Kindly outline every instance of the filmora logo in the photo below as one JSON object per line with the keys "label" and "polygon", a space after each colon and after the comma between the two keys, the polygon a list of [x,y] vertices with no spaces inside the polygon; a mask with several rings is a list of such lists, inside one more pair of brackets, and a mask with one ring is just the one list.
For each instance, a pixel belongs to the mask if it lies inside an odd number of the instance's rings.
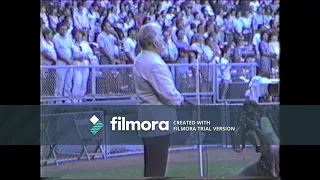
{"label": "filmora logo", "polygon": [[154,131],[159,129],[161,131],[169,131],[169,121],[127,121],[125,117],[113,117],[111,121],[110,122],[112,131],[136,131],[134,130],[143,131]]}

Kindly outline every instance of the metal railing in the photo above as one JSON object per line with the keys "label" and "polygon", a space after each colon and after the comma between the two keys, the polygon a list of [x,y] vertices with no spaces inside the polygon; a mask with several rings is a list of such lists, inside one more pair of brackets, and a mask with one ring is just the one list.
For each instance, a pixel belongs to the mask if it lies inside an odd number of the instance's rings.
{"label": "metal railing", "polygon": [[[132,74],[132,65],[99,65],[79,66],[71,65],[69,66],[41,66],[41,101],[46,102],[80,100],[91,100],[93,101],[103,99],[130,99],[135,96],[135,91]],[[256,63],[230,63],[227,66],[231,67],[230,71],[232,80],[230,81],[227,95],[225,98],[221,98],[221,91],[222,85],[219,76],[220,67],[226,65],[220,64],[198,64],[198,68],[196,64],[168,64],[177,87],[184,96],[194,97],[199,96],[204,97],[209,96],[213,97],[211,103],[222,102],[240,102],[245,99],[244,95],[248,87],[248,83],[251,78],[256,75]],[[63,76],[60,71],[68,71],[73,81],[70,80],[69,88],[73,90],[74,80],[78,75],[74,72],[85,69],[88,69],[88,80],[82,83],[86,83],[84,95],[76,95],[71,92],[66,96],[62,96],[63,92],[57,93],[57,85],[61,86],[65,86],[65,79],[61,80],[60,76]],[[57,82],[59,78],[61,82]]]}

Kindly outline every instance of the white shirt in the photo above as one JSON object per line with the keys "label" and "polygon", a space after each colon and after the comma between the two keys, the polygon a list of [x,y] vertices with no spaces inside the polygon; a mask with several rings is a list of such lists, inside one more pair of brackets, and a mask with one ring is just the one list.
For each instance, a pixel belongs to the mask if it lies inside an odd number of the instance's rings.
{"label": "white shirt", "polygon": [[259,1],[258,0],[255,2],[251,1],[249,4],[250,8],[251,6],[255,12],[256,12],[258,8],[260,5]]}
{"label": "white shirt", "polygon": [[109,55],[114,56],[119,55],[119,49],[115,44],[117,40],[116,37],[110,34],[106,34],[105,32],[101,32],[98,36],[97,38],[97,42],[99,46],[99,48],[103,48],[108,50]]}
{"label": "white shirt", "polygon": [[270,79],[259,76],[256,76],[252,78],[249,84],[249,89],[246,91],[245,96],[248,97],[249,97],[249,99],[254,101],[259,102],[259,98],[264,96],[268,96],[269,92],[268,91],[268,86],[271,82]]}
{"label": "white shirt", "polygon": [[253,46],[254,44],[257,48],[258,47],[260,42],[261,42],[261,34],[260,33],[256,33],[253,38]]}
{"label": "white shirt", "polygon": [[216,24],[219,28],[220,27],[224,25],[224,21],[222,17],[218,16],[217,15],[215,22],[216,20]]}
{"label": "white shirt", "polygon": [[79,10],[78,10],[74,12],[73,18],[74,22],[74,26],[79,29],[88,28],[89,28],[89,20],[85,12],[79,12]]}
{"label": "white shirt", "polygon": [[136,58],[136,51],[137,41],[133,39],[132,39],[129,37],[127,37],[124,41],[123,46],[124,44],[124,50],[125,52],[130,54],[133,58]]}
{"label": "white shirt", "polygon": [[209,46],[205,45],[204,44],[203,50],[204,52],[207,56],[209,61],[211,62],[213,59],[214,54],[212,50]]}
{"label": "white shirt", "polygon": [[234,30],[238,33],[242,33],[243,27],[242,19],[240,18],[236,18],[233,20],[233,24]]}
{"label": "white shirt", "polygon": [[46,27],[49,27],[49,21],[47,15],[44,13],[40,13],[40,16],[45,24]]}
{"label": "white shirt", "polygon": [[220,79],[230,81],[231,81],[231,66],[227,65],[228,63],[229,65],[229,60],[226,59],[222,57],[222,58],[219,59],[217,63],[220,64],[224,64],[224,66],[217,66],[219,67],[218,70],[219,68],[218,75],[221,77],[217,79]]}
{"label": "white shirt", "polygon": [[243,28],[247,28],[245,29],[251,28],[252,22],[252,18],[248,17],[242,17],[241,19],[243,26]]}
{"label": "white shirt", "polygon": [[112,24],[113,24],[117,23],[120,19],[120,17],[116,14],[113,13],[109,14],[108,18],[107,16],[108,22],[110,22]]}
{"label": "white shirt", "polygon": [[173,19],[175,15],[173,14],[166,14],[165,19],[165,24],[166,26],[170,26],[174,23],[172,23],[172,19]]}
{"label": "white shirt", "polygon": [[132,19],[128,22],[125,22],[123,28],[124,31],[128,31],[130,28],[134,27],[135,23],[134,19]]}
{"label": "white shirt", "polygon": [[88,15],[88,19],[90,27],[91,30],[95,30],[96,28],[96,24],[97,20],[101,17],[100,16],[98,12],[94,12],[90,13],[89,11]]}
{"label": "white shirt", "polygon": [[269,43],[270,51],[273,53],[277,54],[279,57],[280,53],[280,44],[277,40],[276,42],[271,42]]}
{"label": "white shirt", "polygon": [[49,41],[51,42],[45,41],[47,40],[42,40],[40,44],[40,51],[43,53],[45,53],[53,59],[57,60],[57,54],[55,50],[53,42]]}
{"label": "white shirt", "polygon": [[93,50],[91,49],[90,45],[87,41],[83,41],[80,43],[81,49],[82,47],[82,52],[86,60],[87,59],[92,59],[94,56]]}
{"label": "white shirt", "polygon": [[52,16],[50,15],[49,17],[50,27],[54,29],[56,29],[57,25],[59,22],[59,18],[56,16]]}
{"label": "white shirt", "polygon": [[[173,27],[172,32],[172,40],[175,42],[177,39],[176,33],[178,29],[176,28],[178,27]],[[187,36],[185,34],[183,41],[189,44],[189,40]]]}
{"label": "white shirt", "polygon": [[53,39],[53,43],[56,51],[59,56],[65,59],[70,60],[73,58],[73,49],[74,45],[72,39],[69,38],[65,36],[66,37],[63,37],[59,34],[57,34]]}
{"label": "white shirt", "polygon": [[173,58],[174,61],[176,61],[178,57],[178,50],[176,46],[170,38],[167,43],[166,41],[166,46],[163,51],[162,53],[164,56],[168,56],[172,58]]}
{"label": "white shirt", "polygon": [[167,11],[169,7],[173,5],[171,1],[163,1],[161,5],[161,10],[159,11],[164,11],[162,10]]}

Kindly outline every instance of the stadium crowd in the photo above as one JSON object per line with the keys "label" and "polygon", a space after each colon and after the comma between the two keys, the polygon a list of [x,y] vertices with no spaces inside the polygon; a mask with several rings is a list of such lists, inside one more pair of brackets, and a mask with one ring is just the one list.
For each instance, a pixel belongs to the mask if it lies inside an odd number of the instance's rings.
{"label": "stadium crowd", "polygon": [[[137,32],[142,25],[152,22],[160,24],[163,28],[163,37],[166,45],[161,55],[168,64],[186,64],[198,62],[212,64],[224,64],[219,66],[218,77],[223,88],[221,98],[225,98],[228,90],[229,84],[233,81],[247,81],[248,68],[230,66],[225,64],[238,63],[256,62],[258,66],[258,74],[268,77],[274,77],[278,70],[280,48],[278,36],[279,30],[279,0],[140,0],[50,0],[42,2],[40,11],[41,39],[41,65],[102,65],[133,64],[135,58],[140,51],[136,36]],[[82,96],[86,95],[89,74],[93,72],[87,68],[60,68],[56,70],[54,97]],[[194,75],[193,69],[188,67],[177,67],[175,74],[178,89],[182,89],[188,83],[188,77]],[[203,77],[212,76],[212,72],[207,70],[200,70]],[[109,74],[97,69],[97,75],[106,76]],[[123,83],[122,89],[128,88],[128,84]]]}

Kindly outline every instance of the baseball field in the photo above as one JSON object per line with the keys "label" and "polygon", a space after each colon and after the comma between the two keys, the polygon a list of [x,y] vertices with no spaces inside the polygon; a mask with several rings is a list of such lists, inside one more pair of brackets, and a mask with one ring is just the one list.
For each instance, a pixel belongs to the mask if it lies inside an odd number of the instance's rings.
{"label": "baseball field", "polygon": [[[43,177],[57,177],[82,179],[119,178],[136,178],[143,177],[143,155],[136,155],[134,156],[128,156],[113,158],[102,160],[94,160],[89,162],[84,160],[64,163],[58,165],[44,166],[41,167]],[[236,174],[237,172],[248,164],[258,159],[258,156],[252,148],[246,149],[244,153],[237,153],[231,149],[223,148],[213,148],[203,153],[204,159],[203,158],[204,166],[204,175],[210,177],[230,177]],[[193,178],[200,177],[199,170],[199,164],[198,151],[194,150],[190,151],[170,152],[169,157],[167,177],[184,177]]]}

